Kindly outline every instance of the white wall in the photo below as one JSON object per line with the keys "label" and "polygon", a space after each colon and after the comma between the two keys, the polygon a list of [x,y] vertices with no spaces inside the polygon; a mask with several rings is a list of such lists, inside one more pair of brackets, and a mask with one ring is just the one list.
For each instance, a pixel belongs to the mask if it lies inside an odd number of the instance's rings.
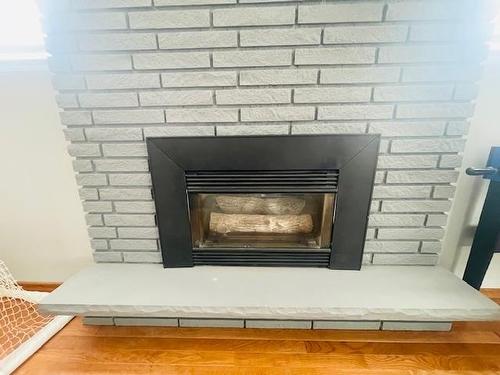
{"label": "white wall", "polygon": [[[474,229],[478,222],[488,186],[488,181],[478,177],[472,177],[465,175],[464,171],[467,166],[481,167],[485,166],[491,146],[500,146],[500,52],[491,55],[485,64],[474,116],[471,123],[470,131],[464,155],[463,167],[457,185],[457,190],[452,209],[443,246],[444,252],[441,258],[442,265],[453,270],[458,275],[462,277],[468,257]],[[496,254],[491,264],[482,287],[500,287],[500,254]]]}
{"label": "white wall", "polygon": [[6,262],[11,271],[18,280],[31,281],[61,281],[91,262],[91,251],[84,221],[84,216],[79,197],[70,158],[67,152],[48,71],[40,71],[22,72],[0,72],[0,255],[0,259]]}

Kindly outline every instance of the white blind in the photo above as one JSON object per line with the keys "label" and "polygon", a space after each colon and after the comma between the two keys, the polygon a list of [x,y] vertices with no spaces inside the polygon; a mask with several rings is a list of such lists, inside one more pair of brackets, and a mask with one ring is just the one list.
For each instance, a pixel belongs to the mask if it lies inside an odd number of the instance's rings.
{"label": "white blind", "polygon": [[40,19],[40,14],[35,0],[0,0],[0,61],[44,59],[47,55],[44,49],[43,34]]}

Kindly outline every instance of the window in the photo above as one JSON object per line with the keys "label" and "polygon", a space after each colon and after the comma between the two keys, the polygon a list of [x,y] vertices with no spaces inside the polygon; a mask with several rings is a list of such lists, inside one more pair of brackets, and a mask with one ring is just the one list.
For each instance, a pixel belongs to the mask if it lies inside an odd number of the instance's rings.
{"label": "window", "polygon": [[44,59],[48,56],[44,49],[43,36],[39,11],[35,0],[0,0],[0,62],[19,60],[37,60]]}

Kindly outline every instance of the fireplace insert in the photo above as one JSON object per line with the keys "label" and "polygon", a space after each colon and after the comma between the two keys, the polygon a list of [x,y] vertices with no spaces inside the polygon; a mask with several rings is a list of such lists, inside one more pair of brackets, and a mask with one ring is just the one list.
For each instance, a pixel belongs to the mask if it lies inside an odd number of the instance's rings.
{"label": "fireplace insert", "polygon": [[148,157],[152,180],[164,267],[189,267],[199,265],[295,266],[328,267],[334,269],[360,269],[378,153],[379,135],[349,135],[271,136],[243,137],[161,137],[147,139]]}

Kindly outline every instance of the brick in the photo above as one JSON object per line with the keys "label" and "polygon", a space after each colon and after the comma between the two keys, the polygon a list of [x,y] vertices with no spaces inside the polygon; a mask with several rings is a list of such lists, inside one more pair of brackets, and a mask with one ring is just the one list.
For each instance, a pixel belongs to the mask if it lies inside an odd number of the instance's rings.
{"label": "brick", "polygon": [[112,144],[103,144],[102,147],[104,156],[113,157],[133,156],[140,157],[147,157],[147,151],[145,143],[114,143]]}
{"label": "brick", "polygon": [[291,90],[287,89],[231,89],[227,90],[216,90],[216,100],[217,104],[269,104],[290,103],[291,99]]}
{"label": "brick", "polygon": [[116,326],[141,326],[148,327],[146,326],[155,327],[178,327],[178,318],[169,318],[147,317],[115,317],[114,320]]}
{"label": "brick", "polygon": [[130,89],[153,88],[160,88],[160,79],[158,74],[154,73],[131,73],[129,74],[107,74],[91,75],[86,77],[87,84],[89,89]]}
{"label": "brick", "polygon": [[375,237],[375,229],[373,228],[368,228],[366,234],[366,239],[369,240],[374,239]]}
{"label": "brick", "polygon": [[89,227],[88,230],[89,236],[93,238],[116,238],[116,230],[115,228],[105,227]]}
{"label": "brick", "polygon": [[84,111],[67,111],[59,113],[61,120],[61,124],[71,126],[78,125],[92,125],[92,120],[91,113]]}
{"label": "brick", "polygon": [[124,254],[123,252],[124,262],[133,263],[161,263],[162,260],[161,255],[159,252],[125,252]]}
{"label": "brick", "polygon": [[89,141],[142,141],[143,138],[141,129],[137,128],[114,128],[86,128],[85,133]]}
{"label": "brick", "polygon": [[456,188],[455,186],[435,186],[433,194],[433,198],[453,198]]}
{"label": "brick", "polygon": [[382,19],[383,4],[379,3],[360,2],[358,3],[345,3],[327,4],[305,5],[299,5],[298,16],[298,23],[336,23],[359,22],[370,22],[381,21]]}
{"label": "brick", "polygon": [[146,7],[151,5],[151,0],[72,0],[72,6],[76,9],[92,9],[115,8],[123,8],[142,7]]}
{"label": "brick", "polygon": [[241,30],[240,33],[240,46],[278,46],[301,45],[313,45],[320,44],[321,38],[321,28],[302,28],[300,29],[263,29]]}
{"label": "brick", "polygon": [[370,101],[371,93],[371,87],[318,87],[314,88],[298,88],[294,89],[294,103],[331,103],[354,102],[365,102]]}
{"label": "brick", "polygon": [[443,135],[446,123],[438,121],[402,121],[380,122],[374,121],[376,122],[370,122],[369,129],[369,133],[377,133],[387,137],[399,137],[422,136],[439,136]]}
{"label": "brick", "polygon": [[158,248],[156,240],[132,240],[114,239],[110,241],[111,249],[116,250],[157,250]]}
{"label": "brick", "polygon": [[370,216],[369,225],[375,227],[396,227],[400,226],[409,227],[419,227],[424,225],[425,215],[416,215],[408,214],[402,215],[380,214],[372,214]]}
{"label": "brick", "polygon": [[131,56],[124,54],[117,54],[95,55],[97,54],[87,55],[80,54],[71,56],[71,65],[74,71],[91,71],[128,70],[132,69]]}
{"label": "brick", "polygon": [[136,202],[114,202],[114,205],[116,212],[121,213],[155,213],[155,207],[152,201],[140,201]]}
{"label": "brick", "polygon": [[441,139],[407,139],[393,140],[391,146],[391,152],[396,153],[409,153],[413,152],[424,153],[449,152],[462,152],[465,146],[465,140],[461,138],[445,138]]}
{"label": "brick", "polygon": [[453,19],[459,17],[461,8],[457,2],[451,1],[439,1],[429,2],[421,0],[417,1],[409,1],[395,2],[390,4],[387,11],[386,20],[392,21],[415,20],[438,20]]}
{"label": "brick", "polygon": [[104,219],[105,225],[112,226],[154,226],[155,224],[154,215],[142,214],[105,214]]}
{"label": "brick", "polygon": [[208,9],[200,9],[196,10],[168,10],[162,11],[156,10],[152,11],[130,12],[129,15],[130,29],[159,29],[178,28],[201,27],[206,27],[210,26],[210,15]]}
{"label": "brick", "polygon": [[238,122],[238,109],[218,108],[207,108],[205,109],[166,109],[165,111],[167,123],[181,123],[212,122]]}
{"label": "brick", "polygon": [[438,226],[443,227],[446,225],[448,217],[447,215],[428,215],[427,221],[426,222],[426,226]]}
{"label": "brick", "polygon": [[438,66],[424,66],[406,67],[403,69],[402,82],[432,82],[455,81],[466,81],[479,79],[480,74],[479,69],[462,65],[452,66],[447,66],[440,65]]}
{"label": "brick", "polygon": [[[158,229],[155,227],[121,227],[116,230],[118,230],[118,236],[121,238],[129,238],[136,239],[134,238],[154,239],[159,239]],[[122,202],[115,202],[118,203],[124,203]],[[136,202],[139,203],[141,202]]]}
{"label": "brick", "polygon": [[442,168],[457,168],[461,166],[463,157],[460,155],[442,155],[439,163],[439,167]]}
{"label": "brick", "polygon": [[319,122],[317,123],[313,122],[307,123],[296,123],[292,124],[292,134],[340,134],[345,133],[349,134],[358,133],[366,133],[366,123],[362,122],[337,123]]}
{"label": "brick", "polygon": [[478,85],[474,83],[464,83],[460,84],[457,84],[455,88],[454,98],[455,100],[466,101],[475,100],[477,97],[479,93],[479,85]]}
{"label": "brick", "polygon": [[85,89],[86,86],[84,77],[80,75],[59,74],[52,77],[52,84],[56,90],[78,90]]}
{"label": "brick", "polygon": [[446,135],[458,136],[465,135],[469,132],[468,131],[470,125],[468,122],[464,121],[450,121],[447,126]]}
{"label": "brick", "polygon": [[387,183],[453,183],[457,181],[458,175],[458,171],[450,170],[427,170],[425,171],[389,171],[387,175]]}
{"label": "brick", "polygon": [[80,187],[79,192],[80,199],[85,200],[96,200],[100,197],[98,197],[98,192],[96,188],[81,188]]}
{"label": "brick", "polygon": [[411,169],[436,168],[438,161],[439,157],[436,155],[380,155],[378,159],[378,163],[377,167],[383,169]]}
{"label": "brick", "polygon": [[83,202],[82,204],[85,212],[94,213],[107,213],[112,212],[112,207],[111,202]]}
{"label": "brick", "polygon": [[433,103],[431,104],[402,104],[397,106],[396,117],[399,118],[466,118],[472,116],[474,107],[472,103]]}
{"label": "brick", "polygon": [[239,125],[233,126],[229,125],[227,126],[217,126],[217,136],[245,135],[285,135],[289,133],[289,125]]}
{"label": "brick", "polygon": [[376,119],[385,119],[392,118],[393,110],[393,105],[346,105],[322,106],[318,108],[318,120],[348,120],[353,119],[353,120]]}
{"label": "brick", "polygon": [[245,328],[266,328],[287,329],[312,329],[312,322],[309,320],[267,320],[247,319],[245,322]]}
{"label": "brick", "polygon": [[443,331],[447,332],[451,330],[452,326],[452,322],[423,322],[393,321],[383,321],[381,329],[385,331]]}
{"label": "brick", "polygon": [[86,325],[95,325],[112,326],[114,325],[113,318],[111,317],[89,317],[85,316],[87,317],[83,317],[83,324]]}
{"label": "brick", "polygon": [[184,32],[171,32],[158,34],[159,49],[177,49],[200,48],[237,47],[237,31],[230,31],[224,30],[222,31],[206,31]]}
{"label": "brick", "polygon": [[132,200],[152,200],[151,189],[143,188],[100,188],[99,191],[100,198],[103,200],[119,200],[123,201]]}
{"label": "brick", "polygon": [[227,4],[235,4],[237,0],[154,0],[154,4],[157,6],[167,6],[172,5],[183,6],[200,5],[204,5]]}
{"label": "brick", "polygon": [[386,173],[385,171],[379,171],[381,170],[377,171],[376,170],[374,182],[376,184],[380,184],[384,183],[385,179]]}
{"label": "brick", "polygon": [[386,186],[388,185],[378,186],[378,185],[374,187],[373,198],[379,199],[390,198],[429,198],[432,190],[431,186]]}
{"label": "brick", "polygon": [[93,167],[91,161],[89,160],[73,160],[72,163],[74,171],[81,172],[91,172],[93,171]]}
{"label": "brick", "polygon": [[104,34],[88,34],[79,36],[79,46],[82,51],[123,51],[152,50],[157,48],[156,39],[154,33],[106,33]]}
{"label": "brick", "polygon": [[364,252],[383,253],[414,253],[418,252],[419,246],[419,242],[415,241],[366,241]]}
{"label": "brick", "polygon": [[90,241],[91,243],[91,248],[95,250],[107,250],[108,248],[108,241],[103,239],[94,239]]}
{"label": "brick", "polygon": [[166,106],[189,105],[209,105],[213,104],[212,90],[171,90],[169,91],[151,91],[139,93],[140,102],[142,106]]}
{"label": "brick", "polygon": [[78,108],[79,104],[76,95],[72,94],[57,94],[55,98],[57,103],[60,108]]}
{"label": "brick", "polygon": [[121,171],[128,172],[139,172],[148,170],[148,165],[147,160],[137,159],[101,159],[99,160],[94,160],[94,164],[97,171],[106,172],[117,172]]}
{"label": "brick", "polygon": [[384,201],[382,205],[382,212],[401,212],[403,213],[408,212],[448,212],[451,207],[451,202],[447,200],[396,200],[392,201]]}
{"label": "brick", "polygon": [[376,48],[370,47],[327,47],[323,48],[302,48],[296,49],[295,56],[295,65],[314,65],[345,64],[366,64],[375,62],[375,54]]}
{"label": "brick", "polygon": [[450,100],[453,92],[453,86],[449,85],[444,86],[440,85],[434,85],[430,86],[392,86],[376,87],[374,90],[374,101],[433,101]]}
{"label": "brick", "polygon": [[241,67],[274,66],[287,66],[292,64],[292,50],[286,50],[276,49],[274,50],[261,50],[217,51],[213,52],[213,67]]}
{"label": "brick", "polygon": [[350,83],[385,83],[398,82],[400,74],[400,67],[359,67],[347,68],[341,67],[343,68],[321,69],[320,77],[320,83],[325,84]]}
{"label": "brick", "polygon": [[245,122],[252,121],[292,121],[313,120],[315,115],[315,108],[306,106],[296,106],[292,107],[264,107],[242,108],[241,111],[241,121]]}
{"label": "brick", "polygon": [[402,42],[406,41],[406,37],[408,32],[408,27],[403,25],[378,25],[374,26],[340,26],[329,28],[325,28],[324,32],[323,41],[324,44],[340,44],[363,43],[379,43]]}
{"label": "brick", "polygon": [[215,130],[213,126],[196,126],[192,125],[190,126],[169,126],[149,128],[144,128],[144,134],[145,138],[150,137],[173,136],[215,136]]}
{"label": "brick", "polygon": [[206,71],[202,72],[187,72],[165,73],[161,74],[162,83],[164,87],[207,87],[230,86],[236,86],[236,81],[237,73],[228,71]]}
{"label": "brick", "polygon": [[415,24],[411,26],[409,38],[410,41],[425,42],[435,42],[450,41],[459,39],[464,37],[463,33],[458,23],[451,24]]}
{"label": "brick", "polygon": [[368,253],[364,253],[362,257],[362,265],[367,265],[372,264],[372,262],[373,254]]}
{"label": "brick", "polygon": [[377,200],[372,200],[371,204],[370,205],[370,213],[379,212],[380,210],[380,206],[381,202]]}
{"label": "brick", "polygon": [[345,320],[331,321],[325,320],[327,321],[313,321],[313,329],[328,329],[351,330],[379,330],[381,325],[381,321],[353,321]]}
{"label": "brick", "polygon": [[429,239],[441,239],[444,235],[444,230],[440,228],[439,229],[421,228],[410,229],[402,228],[393,228],[387,229],[383,228],[378,230],[378,239],[412,239],[416,240]]}
{"label": "brick", "polygon": [[107,185],[107,182],[106,175],[102,174],[88,173],[81,174],[83,173],[81,173],[76,175],[77,184],[81,186],[96,186]]}
{"label": "brick", "polygon": [[64,13],[58,14],[57,22],[52,22],[46,26],[48,26],[48,32],[61,31],[75,31],[79,30],[83,31],[102,30],[118,30],[127,28],[125,13],[111,12],[90,12],[92,13],[81,12],[77,13]]}
{"label": "brick", "polygon": [[244,321],[239,319],[202,319],[181,318],[179,321],[180,327],[202,327],[223,328],[244,328]]}
{"label": "brick", "polygon": [[142,109],[140,110],[98,110],[93,112],[94,120],[96,124],[144,124],[161,123],[165,122],[164,118],[164,114],[162,110],[150,109],[148,110]]}
{"label": "brick", "polygon": [[374,254],[373,260],[373,264],[399,265],[427,265],[431,266],[436,264],[438,260],[438,256],[431,254]]}
{"label": "brick", "polygon": [[232,26],[245,26],[268,25],[290,25],[295,23],[295,6],[273,6],[271,7],[245,7],[221,9],[213,9],[213,23],[215,27]]}
{"label": "brick", "polygon": [[457,48],[447,45],[429,46],[388,46],[380,47],[378,57],[378,63],[407,63],[430,62],[445,62],[458,60],[459,56],[459,52]]}
{"label": "brick", "polygon": [[98,144],[88,144],[84,143],[86,144],[72,144],[68,145],[68,151],[71,156],[77,157],[81,157],[100,156],[101,154],[100,149]]}
{"label": "brick", "polygon": [[313,84],[317,83],[318,69],[268,69],[264,70],[256,70],[240,71],[240,85],[290,85]]}
{"label": "brick", "polygon": [[61,35],[52,34],[46,35],[45,42],[45,46],[46,50],[52,54],[55,54],[61,52],[73,52],[77,50],[76,38],[72,35]]}
{"label": "brick", "polygon": [[[98,214],[86,214],[85,217],[86,224],[89,226],[100,226],[104,224],[103,222],[102,215]],[[96,249],[95,247],[92,248]],[[100,240],[95,240],[98,241]]]}
{"label": "brick", "polygon": [[159,53],[145,53],[135,54],[132,56],[135,69],[177,69],[210,67],[210,58],[208,52],[161,52]]}
{"label": "brick", "polygon": [[135,93],[84,93],[78,95],[79,102],[82,107],[98,108],[113,107],[137,107],[138,103],[137,94]]}
{"label": "brick", "polygon": [[[102,251],[97,251],[93,253],[93,255],[94,261],[98,263],[119,263],[123,262],[123,258],[122,253],[118,252]],[[85,323],[83,324],[87,324],[89,323]]]}
{"label": "brick", "polygon": [[141,173],[135,173],[133,174],[110,174],[108,178],[109,178],[109,185],[126,186],[152,186],[150,174],[146,173],[147,174]]}
{"label": "brick", "polygon": [[442,248],[442,243],[437,241],[432,241],[434,242],[422,242],[421,252],[424,253],[433,253],[437,254],[441,252]]}

